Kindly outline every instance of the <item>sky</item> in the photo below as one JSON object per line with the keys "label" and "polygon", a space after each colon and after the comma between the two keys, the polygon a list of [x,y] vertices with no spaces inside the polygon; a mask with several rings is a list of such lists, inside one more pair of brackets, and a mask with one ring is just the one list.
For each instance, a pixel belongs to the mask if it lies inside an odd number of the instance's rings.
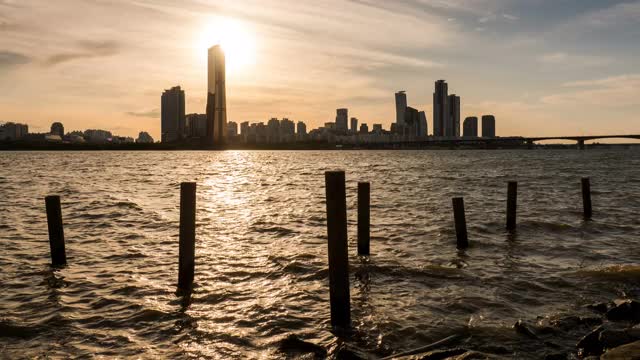
{"label": "sky", "polygon": [[436,79],[447,79],[450,92],[461,96],[461,116],[496,115],[498,136],[640,134],[640,1],[574,0],[123,0],[0,0],[0,122],[12,121],[29,124],[31,132],[46,132],[54,120],[63,122],[66,131],[100,128],[125,136],[137,136],[139,131],[147,131],[157,140],[160,133],[160,97],[163,90],[178,85],[185,89],[187,113],[204,113],[206,100],[206,47],[221,42],[227,53],[227,109],[229,121],[265,122],[274,117],[306,122],[310,129],[335,120],[336,108],[348,107],[350,116],[370,125],[380,122],[387,130],[395,118],[394,92],[405,89],[410,106],[426,111],[430,133],[432,129],[432,95]]}

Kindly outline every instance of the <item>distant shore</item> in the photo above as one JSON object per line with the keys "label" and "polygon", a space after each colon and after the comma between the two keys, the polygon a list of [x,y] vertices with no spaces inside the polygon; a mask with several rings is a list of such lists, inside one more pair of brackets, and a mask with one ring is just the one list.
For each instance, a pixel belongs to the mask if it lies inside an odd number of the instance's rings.
{"label": "distant shore", "polygon": [[[225,146],[204,146],[196,144],[137,143],[119,144],[104,143],[100,144],[38,143],[15,142],[0,142],[0,151],[183,151],[206,150],[316,150],[489,150],[512,149],[576,149],[576,144],[552,144],[536,145],[532,148],[524,145],[482,144],[475,145],[465,144],[438,144],[417,146],[409,144],[405,145],[380,143],[355,145],[351,144],[340,144],[324,142],[309,142],[274,144],[229,144]],[[639,143],[618,143],[612,144],[599,143],[586,145],[586,149],[599,148],[621,148],[640,147]]]}

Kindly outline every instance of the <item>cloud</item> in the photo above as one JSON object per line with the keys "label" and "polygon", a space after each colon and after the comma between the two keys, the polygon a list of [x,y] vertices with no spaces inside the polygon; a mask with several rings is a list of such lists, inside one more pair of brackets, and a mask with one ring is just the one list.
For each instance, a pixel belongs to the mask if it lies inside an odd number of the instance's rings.
{"label": "cloud", "polygon": [[45,62],[45,66],[54,66],[63,63],[79,59],[84,59],[116,55],[121,49],[120,43],[113,41],[95,41],[85,40],[78,42],[78,50],[74,51],[55,54],[47,58]]}
{"label": "cloud", "polygon": [[144,111],[140,111],[138,112],[134,111],[126,112],[126,114],[131,116],[138,117],[155,118],[159,118],[160,116],[160,110],[158,109],[151,109],[153,110]]}
{"label": "cloud", "polygon": [[537,57],[537,61],[540,63],[550,65],[569,65],[575,67],[591,67],[609,65],[613,62],[612,58],[603,56],[581,55],[570,54],[565,52],[554,52],[544,54]]}
{"label": "cloud", "polygon": [[4,50],[0,50],[0,68],[4,68],[9,67],[26,64],[32,60],[28,56],[18,53]]}
{"label": "cloud", "polygon": [[626,75],[616,76],[599,79],[570,82],[563,84],[563,87],[570,88],[576,88],[576,90],[542,97],[541,101],[546,104],[553,105],[567,105],[609,107],[637,106],[638,102],[637,98],[640,93],[640,74],[630,74]]}

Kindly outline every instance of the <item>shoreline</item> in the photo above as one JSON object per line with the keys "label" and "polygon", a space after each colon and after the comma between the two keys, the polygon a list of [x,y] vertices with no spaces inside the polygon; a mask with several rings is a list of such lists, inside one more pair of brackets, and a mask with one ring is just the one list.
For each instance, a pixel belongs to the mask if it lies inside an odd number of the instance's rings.
{"label": "shoreline", "polygon": [[[188,144],[164,144],[160,143],[146,144],[42,144],[18,143],[0,143],[0,151],[209,151],[242,150],[289,151],[317,151],[322,150],[326,151],[347,150],[422,150],[426,151],[433,150],[576,150],[577,146],[573,144],[547,144],[530,147],[526,145],[514,145],[484,144],[480,145],[456,144],[449,145],[437,144],[425,146],[414,146],[410,145],[402,146],[395,144],[371,144],[354,146],[349,144],[311,143],[263,144],[231,144],[226,146],[210,147]],[[621,149],[640,148],[640,143],[599,143],[586,145],[584,149]]]}

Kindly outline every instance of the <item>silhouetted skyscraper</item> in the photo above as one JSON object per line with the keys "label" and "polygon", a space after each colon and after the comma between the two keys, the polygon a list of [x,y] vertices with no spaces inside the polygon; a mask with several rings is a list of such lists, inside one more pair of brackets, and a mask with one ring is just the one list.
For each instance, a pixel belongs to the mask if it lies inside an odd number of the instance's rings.
{"label": "silhouetted skyscraper", "polygon": [[353,116],[350,120],[350,128],[351,132],[356,133],[358,130],[358,119],[354,117]]}
{"label": "silhouetted skyscraper", "polygon": [[482,118],[482,137],[487,138],[492,138],[496,137],[496,124],[495,117],[492,115],[483,115]]}
{"label": "silhouetted skyscraper", "polygon": [[368,134],[369,132],[368,125],[366,123],[362,123],[360,126],[360,131],[358,131],[362,134]]}
{"label": "silhouetted skyscraper", "polygon": [[185,94],[179,85],[168,90],[164,91],[161,97],[161,143],[180,141],[184,135],[185,121]]}
{"label": "silhouetted skyscraper", "polygon": [[476,117],[468,117],[464,120],[463,127],[463,136],[466,137],[478,137],[478,118]]}
{"label": "silhouetted skyscraper", "polygon": [[238,135],[238,124],[235,122],[231,121],[227,123],[227,138],[232,138]]}
{"label": "silhouetted skyscraper", "polygon": [[405,91],[398,91],[400,92],[395,93],[396,115],[396,124],[400,125],[404,124],[405,118],[405,113],[407,106],[407,99]]}
{"label": "silhouetted skyscraper", "polygon": [[307,130],[306,125],[304,122],[300,121],[296,124],[297,128],[297,134],[300,135],[305,135],[307,134]]}
{"label": "silhouetted skyscraper", "polygon": [[446,122],[445,136],[450,137],[460,137],[460,97],[453,94],[448,97],[449,116]]}
{"label": "silhouetted skyscraper", "polygon": [[219,44],[208,49],[208,84],[207,107],[207,142],[211,145],[218,145],[223,144],[227,133],[226,130],[227,121],[226,106],[226,88],[225,81],[226,77],[225,64],[225,56]]}
{"label": "silhouetted skyscraper", "polygon": [[418,136],[427,136],[428,134],[428,125],[427,121],[426,114],[424,111],[420,111],[419,114],[419,119]]}
{"label": "silhouetted skyscraper", "polygon": [[447,120],[451,117],[449,116],[448,97],[448,86],[445,80],[438,80],[435,84],[435,91],[433,95],[433,136],[445,136],[445,131]]}
{"label": "silhouetted skyscraper", "polygon": [[344,108],[340,109],[337,109],[337,113],[335,125],[335,129],[341,131],[345,131],[345,133],[348,129],[348,109]]}

